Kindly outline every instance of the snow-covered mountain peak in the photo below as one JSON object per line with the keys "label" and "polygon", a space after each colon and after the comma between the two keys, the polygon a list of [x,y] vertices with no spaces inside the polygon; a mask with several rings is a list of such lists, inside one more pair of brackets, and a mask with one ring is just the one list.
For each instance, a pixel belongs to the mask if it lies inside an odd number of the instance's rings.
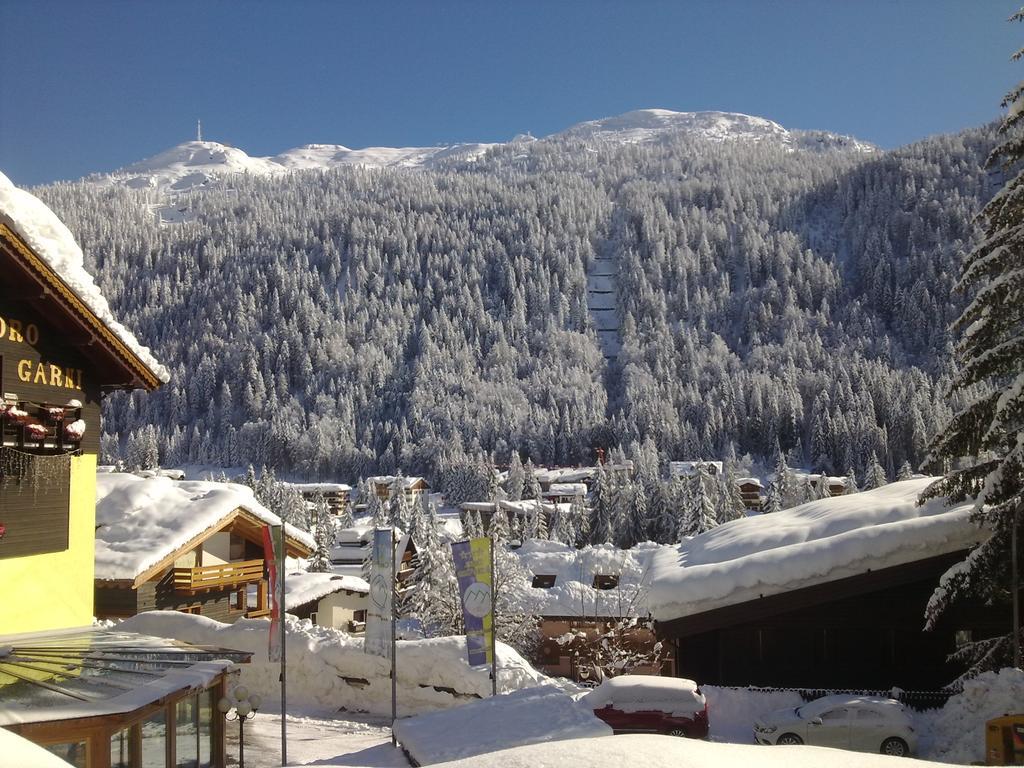
{"label": "snow-covered mountain peak", "polygon": [[671,135],[683,134],[711,141],[776,141],[789,148],[816,151],[849,151],[863,153],[872,153],[878,151],[874,146],[851,137],[823,131],[788,130],[776,122],[765,118],[738,113],[716,111],[678,112],[662,109],[641,109],[615,116],[581,123],[553,136],[611,143],[639,143],[660,140]]}
{"label": "snow-covered mountain peak", "polygon": [[662,109],[641,109],[611,117],[580,123],[557,135],[588,139],[603,139],[630,142],[650,141],[666,134],[682,132],[710,139],[720,140],[734,138],[742,138],[759,140],[768,137],[781,138],[789,134],[784,127],[768,119],[737,113],[711,111],[699,112],[678,112]]}
{"label": "snow-covered mountain peak", "polygon": [[[308,170],[324,170],[345,166],[358,166],[370,168],[431,168],[448,159],[473,160],[499,144],[465,143],[427,147],[372,147],[353,149],[340,144],[308,144],[285,151],[273,157],[251,157],[240,149],[211,141],[188,141],[109,174],[90,177],[95,181],[170,192],[188,191],[205,187],[222,178],[244,173],[259,175]],[[602,119],[583,122],[540,140],[529,134],[519,134],[509,143],[526,144],[538,141],[557,141],[565,138],[610,144],[650,142],[681,134],[712,141],[774,141],[793,150],[875,152],[876,148],[853,138],[821,131],[790,131],[769,119],[737,113],[711,111],[699,112],[678,112],[662,109],[641,109]]]}

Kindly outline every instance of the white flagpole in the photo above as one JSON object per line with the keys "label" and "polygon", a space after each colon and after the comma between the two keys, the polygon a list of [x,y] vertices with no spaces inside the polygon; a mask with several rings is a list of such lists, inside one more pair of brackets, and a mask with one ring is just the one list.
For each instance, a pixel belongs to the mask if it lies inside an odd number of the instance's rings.
{"label": "white flagpole", "polygon": [[282,520],[280,539],[280,550],[278,558],[279,587],[278,600],[278,607],[280,638],[280,672],[281,694],[281,744],[282,766],[286,766],[288,762],[287,758],[286,691],[286,642],[285,619],[285,581],[286,575],[285,524]]}
{"label": "white flagpole", "polygon": [[391,533],[391,551],[392,555],[391,564],[392,577],[391,616],[391,670],[392,724],[392,745],[397,747],[397,741],[394,732],[394,724],[397,718],[397,699],[396,695],[397,689],[396,664],[396,607],[397,587],[396,549],[395,528],[392,522]]}
{"label": "white flagpole", "polygon": [[495,542],[493,538],[490,538],[491,594],[491,620],[492,624],[491,633],[492,659],[492,668],[491,672],[492,682],[492,696],[497,696],[497,665],[496,642],[497,627],[496,614],[496,596],[497,586],[495,580]]}

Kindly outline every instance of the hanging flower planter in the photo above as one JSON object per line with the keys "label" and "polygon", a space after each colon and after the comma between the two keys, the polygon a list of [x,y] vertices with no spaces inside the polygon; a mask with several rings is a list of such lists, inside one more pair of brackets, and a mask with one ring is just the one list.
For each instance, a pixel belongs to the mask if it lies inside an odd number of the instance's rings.
{"label": "hanging flower planter", "polygon": [[3,415],[5,419],[16,424],[27,424],[31,418],[28,412],[16,406],[18,405],[8,404]]}
{"label": "hanging flower planter", "polygon": [[44,439],[48,435],[49,431],[46,426],[37,422],[29,422],[24,425],[26,434],[31,437],[40,440]]}
{"label": "hanging flower planter", "polygon": [[68,440],[77,442],[81,440],[86,430],[86,422],[82,419],[78,419],[64,426],[64,435]]}
{"label": "hanging flower planter", "polygon": [[43,411],[46,415],[49,422],[55,424],[62,422],[65,417],[65,410],[63,407],[53,406],[48,406],[43,409]]}

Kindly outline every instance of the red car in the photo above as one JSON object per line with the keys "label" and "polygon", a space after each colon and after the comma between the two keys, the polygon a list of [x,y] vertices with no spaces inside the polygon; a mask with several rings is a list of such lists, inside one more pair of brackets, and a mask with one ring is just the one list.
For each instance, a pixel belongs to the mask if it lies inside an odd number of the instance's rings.
{"label": "red car", "polygon": [[646,675],[624,675],[605,680],[596,688],[581,698],[581,702],[593,710],[595,715],[609,725],[616,732],[650,732],[695,738],[707,738],[709,725],[706,699],[695,682],[687,679]]}

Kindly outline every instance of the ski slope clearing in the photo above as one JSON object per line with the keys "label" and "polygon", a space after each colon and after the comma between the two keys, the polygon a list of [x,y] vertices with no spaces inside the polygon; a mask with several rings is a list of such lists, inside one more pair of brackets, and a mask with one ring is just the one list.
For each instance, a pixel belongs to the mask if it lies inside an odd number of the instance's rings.
{"label": "ski slope clearing", "polygon": [[438,764],[438,768],[598,768],[621,768],[625,766],[642,766],[646,768],[802,768],[935,768],[949,764],[807,746],[773,747],[711,743],[692,739],[655,735],[620,735],[611,737],[576,739],[519,747],[451,762]]}

